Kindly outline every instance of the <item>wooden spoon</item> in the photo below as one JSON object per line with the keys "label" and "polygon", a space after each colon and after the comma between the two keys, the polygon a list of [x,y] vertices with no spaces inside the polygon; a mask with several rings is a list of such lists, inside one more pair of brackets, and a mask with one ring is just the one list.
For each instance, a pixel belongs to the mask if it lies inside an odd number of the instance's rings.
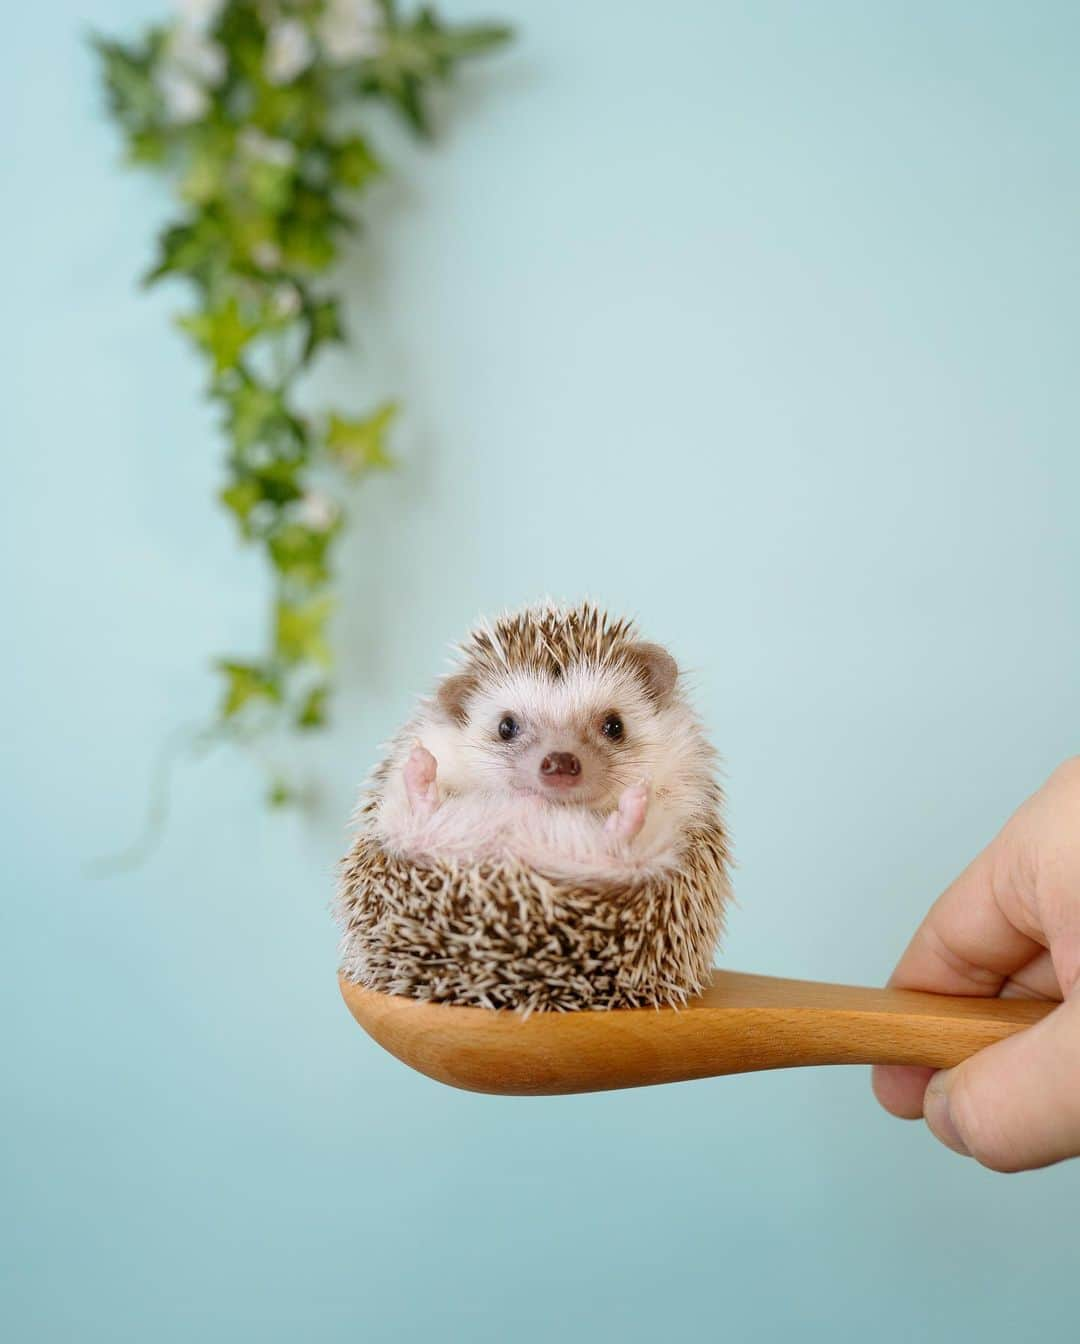
{"label": "wooden spoon", "polygon": [[405,1063],[436,1080],[470,1091],[511,1095],[549,1095],[617,1089],[759,1070],[807,1065],[892,1063],[950,1067],[982,1048],[1042,1019],[1056,1004],[1033,1000],[943,996],[912,991],[853,987],[714,970],[711,986],[682,1009],[640,1009],[534,1014],[525,1019],[513,1012],[443,1005],[370,991],[340,977],[341,991],[352,1014],[373,1039]]}

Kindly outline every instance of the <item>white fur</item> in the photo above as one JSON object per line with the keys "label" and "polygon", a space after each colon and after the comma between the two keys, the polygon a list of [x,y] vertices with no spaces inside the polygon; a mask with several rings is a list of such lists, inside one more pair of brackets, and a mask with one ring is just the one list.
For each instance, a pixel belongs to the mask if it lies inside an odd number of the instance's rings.
{"label": "white fur", "polygon": [[[625,876],[666,870],[677,865],[688,828],[715,812],[714,757],[697,720],[678,690],[659,708],[631,669],[600,664],[576,664],[558,682],[529,672],[509,671],[485,678],[466,704],[467,722],[454,723],[435,700],[423,703],[419,714],[393,746],[374,824],[389,850],[408,856],[452,857],[467,861],[510,856],[553,877]],[[417,742],[436,758],[439,802],[431,815],[413,812],[404,784],[403,765]],[[629,843],[604,830],[624,790],[645,779],[651,796],[643,830]],[[549,751],[576,753],[583,767],[579,787],[564,799],[550,800],[539,781],[539,762]],[[599,725],[612,710],[620,713],[626,728],[624,745],[614,749],[600,734]],[[522,733],[511,749],[498,738],[497,723],[509,712],[522,724]]]}
{"label": "white fur", "polygon": [[462,862],[509,858],[554,878],[625,878],[634,874],[661,871],[673,865],[677,852],[647,852],[635,843],[627,844],[605,831],[603,819],[583,808],[549,804],[538,798],[475,794],[445,798],[429,818],[415,817],[407,806],[394,816],[388,807],[380,814],[380,824],[389,849],[404,856],[452,858]]}

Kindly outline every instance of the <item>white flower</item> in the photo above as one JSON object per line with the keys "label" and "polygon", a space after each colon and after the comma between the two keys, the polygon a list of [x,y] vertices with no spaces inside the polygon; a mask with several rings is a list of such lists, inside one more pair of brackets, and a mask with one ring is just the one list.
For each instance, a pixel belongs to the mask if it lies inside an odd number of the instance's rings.
{"label": "white flower", "polygon": [[285,140],[268,136],[256,127],[248,127],[243,130],[238,138],[241,150],[251,158],[274,167],[289,168],[296,162],[297,150],[293,144]]}
{"label": "white flower", "polygon": [[[297,287],[290,283],[284,283],[275,287],[272,298],[273,308],[275,316],[281,319],[287,319],[296,315],[301,307],[301,296]],[[280,252],[278,252],[278,261],[280,261]],[[261,246],[273,246],[265,244]]]}
{"label": "white flower", "polygon": [[194,81],[210,87],[217,87],[224,79],[227,67],[227,57],[222,47],[208,38],[202,31],[181,21],[172,29],[167,41],[164,56],[166,65],[181,71]]}
{"label": "white flower", "polygon": [[320,42],[327,56],[332,62],[341,64],[377,55],[381,47],[383,38],[381,9],[376,0],[329,0],[318,22],[317,30]]}
{"label": "white flower", "polygon": [[186,124],[197,120],[205,114],[209,105],[208,95],[203,87],[177,68],[167,67],[158,70],[157,83],[164,102],[167,118],[175,124]]}
{"label": "white flower", "polygon": [[339,512],[338,505],[331,497],[320,491],[314,490],[307,492],[297,504],[296,515],[299,522],[312,531],[324,533],[330,530],[338,520]]}
{"label": "white flower", "polygon": [[252,250],[252,258],[257,266],[264,271],[276,270],[281,263],[282,257],[281,249],[273,243],[265,240],[256,244]]}
{"label": "white flower", "polygon": [[265,70],[267,79],[274,84],[281,85],[290,83],[309,66],[314,56],[314,48],[305,25],[299,19],[286,19],[274,25],[268,35]]}
{"label": "white flower", "polygon": [[178,7],[183,21],[192,27],[200,29],[205,32],[214,25],[224,6],[225,0],[178,0]]}
{"label": "white flower", "polygon": [[182,18],[169,32],[156,78],[169,120],[179,124],[189,123],[204,116],[209,106],[208,89],[222,84],[227,70],[227,57],[222,47],[208,38],[204,31]]}

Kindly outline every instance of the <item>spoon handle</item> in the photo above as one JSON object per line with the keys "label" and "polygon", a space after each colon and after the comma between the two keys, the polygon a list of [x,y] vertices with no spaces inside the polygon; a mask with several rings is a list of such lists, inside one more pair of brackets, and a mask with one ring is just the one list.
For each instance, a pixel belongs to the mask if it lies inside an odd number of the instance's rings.
{"label": "spoon handle", "polygon": [[730,1071],[831,1064],[913,1064],[941,1068],[952,1067],[979,1050],[1040,1020],[1057,1005],[1045,1001],[942,995],[906,990],[840,985],[716,971],[710,988],[696,1001],[715,1044],[735,1033],[737,1042],[726,1039],[714,1062],[735,1065]]}

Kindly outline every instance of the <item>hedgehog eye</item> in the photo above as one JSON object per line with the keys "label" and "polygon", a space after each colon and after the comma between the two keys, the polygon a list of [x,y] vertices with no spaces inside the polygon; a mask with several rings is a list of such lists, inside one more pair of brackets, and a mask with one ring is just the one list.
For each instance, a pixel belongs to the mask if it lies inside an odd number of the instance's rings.
{"label": "hedgehog eye", "polygon": [[620,716],[616,713],[611,713],[605,719],[602,725],[602,732],[609,740],[616,741],[622,740],[624,733],[624,725]]}
{"label": "hedgehog eye", "polygon": [[509,741],[516,737],[520,731],[520,725],[513,715],[507,714],[501,720],[498,726],[499,737],[504,741]]}

